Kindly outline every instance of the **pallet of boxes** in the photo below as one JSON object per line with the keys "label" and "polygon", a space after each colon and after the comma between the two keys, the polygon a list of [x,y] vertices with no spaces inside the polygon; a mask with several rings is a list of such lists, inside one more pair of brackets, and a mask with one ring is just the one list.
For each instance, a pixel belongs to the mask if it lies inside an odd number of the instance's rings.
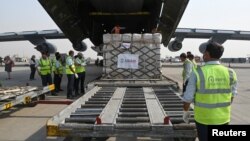
{"label": "pallet of boxes", "polygon": [[104,64],[103,71],[103,78],[106,79],[124,80],[153,79],[161,79],[161,70],[160,53],[160,49],[161,41],[162,37],[160,33],[153,34],[103,34],[103,40],[104,44],[103,51]]}

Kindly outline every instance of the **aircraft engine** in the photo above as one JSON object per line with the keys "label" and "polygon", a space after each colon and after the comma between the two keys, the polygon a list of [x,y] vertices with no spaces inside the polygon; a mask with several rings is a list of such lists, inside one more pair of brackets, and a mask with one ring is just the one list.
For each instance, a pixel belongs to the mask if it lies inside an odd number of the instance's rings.
{"label": "aircraft engine", "polygon": [[179,51],[182,47],[182,43],[175,40],[176,41],[171,41],[168,46],[168,48],[169,50],[174,52]]}
{"label": "aircraft engine", "polygon": [[77,51],[83,51],[81,52],[86,51],[87,47],[86,43],[84,42],[83,42],[73,45],[73,48]]}
{"label": "aircraft engine", "polygon": [[34,48],[40,52],[48,52],[50,54],[54,54],[57,50],[56,46],[48,42],[44,42],[44,43],[38,45]]}

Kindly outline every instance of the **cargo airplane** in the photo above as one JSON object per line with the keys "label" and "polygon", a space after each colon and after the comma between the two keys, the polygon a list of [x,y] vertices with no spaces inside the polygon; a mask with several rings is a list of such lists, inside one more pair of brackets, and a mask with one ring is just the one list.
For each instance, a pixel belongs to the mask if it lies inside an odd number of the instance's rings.
{"label": "cargo airplane", "polygon": [[[226,40],[250,40],[250,31],[217,30],[209,29],[176,28],[188,4],[189,0],[39,0],[40,3],[60,29],[60,30],[25,31],[23,32],[12,32],[0,33],[0,42],[7,41],[15,41],[28,40],[35,45],[38,51],[47,51],[53,54],[56,50],[55,46],[48,42],[47,39],[60,39],[67,38],[71,41],[73,48],[77,51],[85,51],[87,47],[86,43],[82,41],[88,37],[95,46],[93,49],[99,52],[102,48],[103,42],[103,34],[110,33],[116,24],[122,27],[120,33],[145,33],[160,32],[162,35],[162,44],[170,49],[170,51],[179,51],[182,47],[182,41],[186,38],[206,38],[223,44]],[[170,38],[175,38],[174,40],[170,42]]]}

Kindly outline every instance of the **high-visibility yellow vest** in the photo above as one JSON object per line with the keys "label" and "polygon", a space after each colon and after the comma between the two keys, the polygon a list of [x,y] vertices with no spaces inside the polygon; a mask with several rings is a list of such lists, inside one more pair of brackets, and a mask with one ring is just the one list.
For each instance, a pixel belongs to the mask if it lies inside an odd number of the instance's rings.
{"label": "high-visibility yellow vest", "polygon": [[188,64],[192,64],[192,62],[188,59],[186,59],[183,64],[183,68],[182,75],[184,81],[186,79],[184,77],[187,75],[185,74],[186,72],[185,73],[186,67],[185,69],[187,63]]}
{"label": "high-visibility yellow vest", "polygon": [[61,62],[61,61],[56,60],[56,62],[59,62],[60,66],[59,64],[59,69],[58,67],[57,69],[55,64],[55,68],[58,70],[54,72],[57,74],[63,74],[64,70],[63,71],[64,68]]}
{"label": "high-visibility yellow vest", "polygon": [[195,60],[194,59],[191,61],[193,65],[193,70],[197,68],[197,64]]}
{"label": "high-visibility yellow vest", "polygon": [[71,65],[73,66],[71,66],[73,70],[75,71],[75,67],[74,62],[71,56],[67,56],[66,61],[66,74],[74,74],[74,72],[73,73],[69,67],[68,63],[67,63],[69,59],[71,59],[73,64]]}
{"label": "high-visibility yellow vest", "polygon": [[56,69],[56,60],[57,62],[56,57],[53,57],[51,60],[52,68],[53,73]]}
{"label": "high-visibility yellow vest", "polygon": [[50,59],[46,58],[48,59],[44,59],[42,57],[39,61],[40,70],[39,70],[42,76],[43,75],[51,74],[51,64]]}
{"label": "high-visibility yellow vest", "polygon": [[198,68],[194,71],[196,75],[197,79],[197,89],[195,94],[194,111],[195,115],[194,117],[196,121],[202,124],[209,125],[218,125],[227,123],[230,121],[231,103],[232,94],[231,85],[236,82],[237,79],[234,71],[221,65],[206,65],[202,67],[196,67]]}
{"label": "high-visibility yellow vest", "polygon": [[76,67],[75,65],[76,69],[76,73],[80,73],[85,72],[85,66],[83,66],[84,60],[79,58],[76,58],[75,63],[76,61]]}

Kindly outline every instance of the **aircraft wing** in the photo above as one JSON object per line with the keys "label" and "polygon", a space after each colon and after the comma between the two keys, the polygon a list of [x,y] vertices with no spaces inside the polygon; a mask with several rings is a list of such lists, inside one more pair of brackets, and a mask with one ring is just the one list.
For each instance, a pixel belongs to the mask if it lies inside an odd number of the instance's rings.
{"label": "aircraft wing", "polygon": [[9,41],[23,41],[27,40],[31,41],[34,45],[41,44],[39,43],[47,39],[61,39],[65,38],[64,34],[60,31],[55,29],[56,30],[50,30],[32,31],[14,32],[10,32],[0,33],[0,42]]}
{"label": "aircraft wing", "polygon": [[177,37],[186,38],[202,38],[207,39],[214,38],[212,39],[219,38],[223,39],[222,38],[226,40],[250,40],[250,31],[246,31],[232,30],[209,29],[205,29],[187,28],[177,28],[174,34],[173,33],[173,38],[179,38]]}
{"label": "aircraft wing", "polygon": [[[224,38],[227,40],[250,40],[250,31],[229,30],[224,30],[208,29],[188,28],[177,28],[175,32],[172,37],[173,38],[198,38],[203,39],[220,38]],[[64,39],[66,38],[63,32],[61,31],[56,29],[53,29],[49,30],[33,31],[13,32],[8,32],[0,33],[0,42],[15,41],[23,41],[28,40],[30,41],[36,39]]]}
{"label": "aircraft wing", "polygon": [[23,41],[27,40],[31,42],[34,46],[35,44],[35,49],[41,52],[55,53],[57,50],[56,46],[55,46],[47,41],[46,39],[61,39],[65,38],[64,34],[61,31],[57,30],[42,30],[40,31],[32,31],[14,32],[10,32],[0,33],[0,42],[15,41]]}

